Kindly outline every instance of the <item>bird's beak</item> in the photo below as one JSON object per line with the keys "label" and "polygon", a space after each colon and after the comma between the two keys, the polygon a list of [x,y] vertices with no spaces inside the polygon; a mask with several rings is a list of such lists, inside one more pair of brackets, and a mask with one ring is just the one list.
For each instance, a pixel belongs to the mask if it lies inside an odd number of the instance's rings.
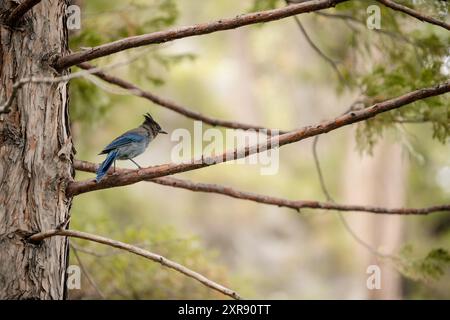
{"label": "bird's beak", "polygon": [[169,134],[167,132],[161,129],[160,131],[159,129],[159,133],[164,134]]}

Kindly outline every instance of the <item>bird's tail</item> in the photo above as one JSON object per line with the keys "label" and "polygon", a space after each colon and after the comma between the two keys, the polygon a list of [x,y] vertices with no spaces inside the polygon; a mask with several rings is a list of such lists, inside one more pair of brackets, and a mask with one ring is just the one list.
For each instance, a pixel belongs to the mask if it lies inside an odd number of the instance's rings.
{"label": "bird's tail", "polygon": [[106,174],[108,170],[114,162],[117,156],[118,151],[116,150],[112,150],[114,151],[109,152],[106,158],[97,170],[96,174],[97,174],[96,178],[96,182],[99,182]]}

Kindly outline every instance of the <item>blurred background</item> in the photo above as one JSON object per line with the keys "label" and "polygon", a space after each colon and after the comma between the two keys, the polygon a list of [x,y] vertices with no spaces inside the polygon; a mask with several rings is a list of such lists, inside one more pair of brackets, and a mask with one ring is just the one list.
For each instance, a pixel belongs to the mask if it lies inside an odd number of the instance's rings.
{"label": "blurred background", "polygon": [[[72,228],[131,243],[167,257],[235,290],[246,298],[263,299],[387,299],[450,298],[450,216],[446,213],[436,213],[426,216],[393,216],[362,213],[343,213],[343,219],[334,211],[310,210],[295,211],[212,194],[199,193],[143,182],[135,185],[84,194],[75,198],[72,207]],[[381,30],[369,30],[366,25],[368,1],[352,1],[325,12],[335,16],[308,14],[298,16],[310,39],[336,63],[340,75],[313,49],[293,18],[128,51],[94,61],[95,65],[104,66],[128,60],[127,64],[107,71],[138,85],[144,89],[212,117],[289,130],[339,116],[357,101],[360,106],[400,95],[416,88],[432,85],[448,78],[449,34],[444,30],[421,23],[401,14],[381,8]],[[448,203],[450,199],[450,109],[447,95],[412,104],[363,124],[345,127],[321,136],[316,148],[330,196],[338,203],[402,207],[422,207]],[[169,135],[159,136],[136,161],[143,166],[168,163],[176,141],[170,140],[170,133],[181,127],[193,132],[193,121],[93,77],[71,81],[70,109],[77,159],[100,163],[104,158],[97,155],[102,148],[123,132],[140,124],[144,113],[150,112]],[[72,1],[81,8],[81,30],[71,30],[71,50],[77,50],[129,36],[229,17],[248,12],[284,6],[285,2],[270,0],[219,1],[183,0],[117,1]],[[81,290],[70,290],[71,299],[216,299],[224,297],[193,280],[145,259],[107,247],[72,238],[71,264],[81,265],[83,272]],[[196,182],[216,183],[243,190],[295,200],[327,200],[321,188],[312,152],[312,138],[280,148],[279,171],[274,175],[261,175],[259,165],[222,164],[177,175]],[[448,19],[448,3],[436,0],[432,6],[416,1],[398,1],[441,19]],[[370,264],[381,268],[381,290],[369,290],[366,283]],[[92,179],[94,175],[77,172],[76,179]],[[133,168],[132,162],[118,162],[119,167]]]}

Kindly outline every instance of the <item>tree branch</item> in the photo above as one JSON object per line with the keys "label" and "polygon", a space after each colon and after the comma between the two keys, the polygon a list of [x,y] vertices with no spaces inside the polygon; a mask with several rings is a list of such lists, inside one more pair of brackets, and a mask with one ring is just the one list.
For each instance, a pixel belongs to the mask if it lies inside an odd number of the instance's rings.
{"label": "tree branch", "polygon": [[178,39],[207,34],[219,31],[234,29],[249,25],[277,20],[298,14],[310,12],[333,7],[340,3],[349,0],[313,0],[303,3],[290,5],[286,7],[240,15],[233,18],[223,19],[207,23],[181,27],[122,39],[95,47],[82,51],[76,52],[60,58],[55,62],[54,67],[59,70],[101,57],[132,48],[153,44],[169,42]]}
{"label": "tree branch", "polygon": [[37,83],[50,84],[64,82],[69,81],[76,78],[82,77],[99,72],[104,72],[101,70],[112,69],[127,64],[138,58],[142,54],[140,53],[128,59],[99,68],[100,67],[92,67],[87,70],[82,70],[78,72],[72,73],[66,75],[55,77],[36,77],[32,76],[23,78],[19,80],[12,85],[12,90],[9,96],[4,103],[0,104],[0,114],[5,113],[9,113],[12,104],[20,88],[29,83]]}
{"label": "tree branch", "polygon": [[312,126],[305,127],[268,139],[267,142],[245,147],[244,149],[236,149],[229,151],[217,156],[203,157],[200,159],[192,159],[188,162],[180,163],[172,163],[155,166],[118,174],[109,175],[98,183],[93,179],[85,181],[71,182],[68,186],[66,190],[68,196],[74,196],[83,193],[98,190],[133,184],[140,181],[174,174],[193,170],[210,166],[219,163],[244,158],[250,155],[272,149],[318,135],[332,131],[341,127],[372,118],[381,113],[396,109],[413,102],[430,97],[440,95],[450,91],[450,80],[433,87],[419,89],[395,98],[384,101],[367,108],[359,110],[355,110],[331,120]]}
{"label": "tree branch", "polygon": [[[387,208],[371,206],[355,205],[349,205],[337,204],[331,201],[327,202],[323,202],[306,200],[291,200],[248,192],[242,191],[229,187],[215,184],[201,183],[197,183],[187,180],[169,177],[162,177],[145,180],[147,181],[162,185],[185,189],[197,192],[213,193],[228,196],[233,198],[252,201],[254,202],[299,210],[304,208],[311,209],[336,210],[341,211],[355,211],[382,214],[415,215],[426,215],[434,212],[445,211],[450,211],[450,205],[442,205],[423,208]],[[98,166],[99,165],[85,161],[75,160],[74,165],[74,169],[82,171],[95,173]],[[127,169],[116,169],[116,172],[128,172],[133,170]]]}
{"label": "tree branch", "polygon": [[310,37],[300,20],[297,16],[294,16],[294,19],[301,32],[302,33],[312,49],[321,57],[332,67],[335,72],[340,82],[345,83],[345,80],[338,67],[335,61],[327,56],[313,41]]}
{"label": "tree branch", "polygon": [[[193,111],[177,103],[156,95],[148,91],[142,89],[132,83],[117,77],[107,74],[104,72],[99,70],[92,73],[92,74],[107,82],[118,86],[129,91],[132,94],[150,101],[158,105],[171,110],[192,119],[201,121],[213,126],[218,126],[235,129],[249,130],[252,129],[257,131],[260,130],[266,130],[269,135],[273,132],[273,129],[237,122],[218,119],[207,116],[195,111]],[[79,67],[85,70],[91,70],[96,68],[88,63],[84,62],[77,65]],[[286,133],[287,131],[276,131],[279,133]]]}
{"label": "tree branch", "polygon": [[406,6],[402,5],[390,0],[377,0],[377,1],[385,6],[397,11],[399,11],[411,16],[423,22],[427,22],[441,27],[445,29],[450,30],[450,24],[448,24],[444,22],[429,16],[425,15],[414,10]]}
{"label": "tree branch", "polygon": [[75,257],[82,271],[85,275],[88,281],[94,289],[101,299],[106,299],[105,295],[103,293],[94,280],[84,265],[84,264],[78,254],[78,250],[74,245],[70,244],[70,247],[73,251]]}
{"label": "tree branch", "polygon": [[14,9],[5,21],[6,24],[11,26],[16,24],[20,19],[23,16],[36,5],[42,1],[40,0],[24,0]]}
{"label": "tree branch", "polygon": [[17,82],[13,84],[12,89],[12,91],[10,95],[4,103],[0,105],[0,114],[5,113],[9,113],[10,109],[11,106],[18,91],[27,81],[23,81],[25,80],[23,78],[22,80]]}
{"label": "tree branch", "polygon": [[[352,22],[362,27],[367,28],[366,23],[350,15],[346,14],[333,13],[323,12],[315,12],[316,15],[321,16],[326,18],[339,19],[345,22]],[[418,45],[407,37],[405,35],[390,31],[382,29],[373,29],[372,32],[375,32],[381,35],[385,35],[402,41],[415,46]]]}
{"label": "tree branch", "polygon": [[[339,80],[343,83],[345,83],[345,80],[337,66],[336,62],[325,54],[314,42],[310,37],[300,20],[300,18],[296,16],[293,17],[300,31],[303,35],[312,49],[321,57],[332,67],[336,74]],[[285,0],[286,4],[289,5],[296,2],[293,2],[289,0]]]}
{"label": "tree branch", "polygon": [[[312,150],[314,161],[320,184],[323,193],[326,199],[333,204],[337,204],[333,198],[328,190],[323,174],[320,163],[319,157],[317,151],[317,147],[319,140],[319,136],[315,136],[312,146]],[[391,255],[387,255],[380,252],[362,239],[352,228],[347,221],[342,213],[343,212],[338,211],[337,214],[340,221],[346,230],[354,240],[365,248],[370,252],[376,256],[384,258],[391,257]],[[450,205],[445,205],[441,206],[418,209],[405,209],[410,210],[408,214],[428,214],[432,212],[434,208],[438,208],[438,211],[450,211]],[[422,211],[422,213],[417,213],[417,210]],[[427,211],[431,209],[432,211]]]}
{"label": "tree branch", "polygon": [[35,242],[39,242],[54,236],[62,236],[78,238],[95,242],[110,246],[130,252],[148,259],[179,272],[202,283],[204,285],[234,299],[242,299],[236,292],[225,287],[210,280],[204,276],[162,256],[132,245],[100,236],[74,230],[54,229],[34,234],[28,237],[28,241]]}

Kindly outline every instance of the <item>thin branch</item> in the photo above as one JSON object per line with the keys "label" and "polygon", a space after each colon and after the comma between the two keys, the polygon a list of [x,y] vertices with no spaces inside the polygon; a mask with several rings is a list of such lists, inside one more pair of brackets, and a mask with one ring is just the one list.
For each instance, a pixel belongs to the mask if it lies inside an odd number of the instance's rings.
{"label": "thin branch", "polygon": [[[375,256],[383,258],[390,258],[393,256],[379,252],[376,248],[373,248],[370,244],[366,242],[354,231],[345,218],[341,211],[337,211],[338,218],[346,230],[357,243],[364,247]],[[312,150],[316,171],[318,175],[322,191],[328,201],[335,205],[336,203],[328,189],[323,175],[317,150],[317,146],[319,141],[319,136],[315,136],[312,146]],[[444,205],[439,207],[438,211],[450,211],[450,205]],[[415,212],[417,210],[423,210],[432,209],[433,207],[428,208],[418,209],[405,209],[408,210],[413,210],[411,212]],[[432,212],[424,213],[422,214],[427,214]]]}
{"label": "thin branch", "polygon": [[[402,33],[399,33],[388,30],[375,28],[375,29],[369,31],[379,34],[381,36],[386,36],[390,37],[392,41],[399,40],[411,46],[414,51],[417,61],[423,67],[423,59],[420,58],[418,50],[419,48],[426,49],[422,43],[413,41],[407,36]],[[328,18],[341,19],[353,32],[360,32],[351,24],[354,23],[363,28],[367,28],[366,24],[365,22],[347,14],[334,13],[320,12],[315,12],[316,15],[321,16]],[[397,45],[397,42],[394,43]]]}
{"label": "thin branch", "polygon": [[32,9],[34,6],[41,2],[41,0],[23,0],[11,13],[7,19],[5,20],[6,24],[11,26],[16,24],[20,19],[22,17],[26,14],[25,13]]}
{"label": "thin branch", "polygon": [[13,84],[11,93],[7,100],[0,106],[0,114],[5,113],[10,113],[10,108],[20,88],[22,88],[25,84],[32,83],[44,83],[49,84],[63,82],[68,81],[74,78],[83,76],[90,71],[82,71],[79,73],[75,73],[58,77],[29,77],[23,78]]}
{"label": "thin branch", "polygon": [[402,5],[390,0],[376,0],[380,3],[394,10],[402,12],[415,18],[423,22],[427,22],[441,27],[445,29],[450,31],[450,24],[448,24],[443,21],[441,21],[430,16],[425,15],[410,8],[406,6]]}
{"label": "thin branch", "polygon": [[[259,130],[266,130],[269,135],[272,133],[273,129],[237,122],[218,119],[207,116],[195,111],[193,111],[177,103],[164,98],[142,89],[132,83],[117,77],[105,73],[101,71],[94,71],[92,74],[107,82],[118,86],[129,91],[132,94],[150,101],[158,105],[171,110],[192,119],[201,121],[214,126],[218,126],[235,129],[250,130],[248,129]],[[88,63],[82,63],[77,65],[79,67],[85,70],[93,70],[95,67]],[[280,133],[286,133],[286,131],[276,131]]]}
{"label": "thin branch", "polygon": [[[202,183],[197,183],[187,180],[169,177],[163,177],[145,180],[147,181],[162,185],[190,190],[196,192],[214,193],[224,195],[238,199],[247,200],[259,203],[294,209],[298,211],[305,208],[310,209],[336,210],[341,211],[356,211],[380,214],[413,215],[426,215],[435,212],[450,211],[450,205],[442,205],[425,208],[387,208],[370,206],[356,205],[349,205],[337,204],[331,201],[325,202],[306,200],[291,200],[249,192],[237,190],[231,187],[214,184]],[[99,165],[85,161],[74,160],[74,169],[82,171],[95,173]],[[116,172],[128,172],[133,170],[127,169],[120,169],[116,168]]]}
{"label": "thin branch", "polygon": [[336,63],[324,53],[323,52],[312,40],[309,36],[306,30],[298,17],[295,16],[294,18],[300,30],[309,44],[313,49],[315,51],[332,67],[338,77],[339,80],[343,83],[345,83],[345,80],[343,76],[338,68]]}
{"label": "thin branch", "polygon": [[0,114],[5,113],[9,113],[10,109],[11,106],[18,91],[23,85],[27,83],[25,80],[27,79],[23,79],[13,84],[12,91],[6,102],[0,105]]}
{"label": "thin branch", "polygon": [[[315,136],[313,141],[312,148],[312,152],[317,173],[322,191],[327,201],[333,203],[331,204],[336,204],[336,202],[329,191],[327,187],[321,166],[320,161],[319,155],[317,151],[317,148],[320,136]],[[392,258],[391,255],[381,253],[377,249],[372,247],[369,243],[365,242],[352,228],[347,221],[343,214],[337,209],[337,214],[340,221],[346,230],[355,241],[365,248],[374,255],[381,258]],[[356,109],[360,101],[356,101],[341,115],[345,115]],[[442,206],[437,206],[444,211],[450,211],[450,205],[444,205]],[[408,212],[417,212],[415,208]],[[434,211],[430,211],[427,213],[422,214],[428,214]],[[424,208],[419,210],[425,209],[425,213],[428,209]],[[433,207],[427,208],[432,210]],[[405,210],[411,210],[410,208]]]}
{"label": "thin branch", "polygon": [[319,139],[320,136],[315,136],[313,140],[312,147],[312,151],[315,165],[317,174],[318,174],[320,184],[322,191],[325,196],[326,200],[330,202],[334,202],[334,201],[329,192],[326,186],[326,184],[323,175],[317,151],[317,146]]}
{"label": "thin branch", "polygon": [[54,65],[55,68],[60,70],[84,62],[132,48],[153,44],[169,42],[178,39],[207,34],[219,31],[234,29],[245,26],[260,23],[278,20],[295,15],[333,7],[340,3],[349,0],[313,0],[303,3],[290,5],[286,7],[240,15],[233,18],[223,19],[207,23],[181,27],[171,29],[122,39],[85,50],[73,53],[58,59]]}
{"label": "thin branch", "polygon": [[71,243],[70,247],[71,247],[75,257],[82,271],[86,277],[88,281],[97,293],[102,299],[106,299],[105,295],[103,293],[98,286],[91,276],[90,274],[85,267],[81,259],[78,254],[78,249],[74,246]]}
{"label": "thin branch", "polygon": [[319,12],[315,12],[316,15],[318,15],[331,18],[346,20],[358,23],[359,24],[365,25],[364,23],[353,16],[349,14],[337,13]]}
{"label": "thin branch", "polygon": [[123,61],[121,61],[102,67],[93,67],[88,70],[84,70],[77,72],[57,77],[36,77],[32,76],[23,78],[14,83],[10,95],[3,104],[0,105],[0,114],[5,113],[9,113],[12,104],[20,88],[29,83],[42,83],[51,84],[55,83],[66,82],[76,78],[83,77],[97,72],[101,72],[104,70],[116,68],[130,63],[135,60],[147,50],[141,50],[143,51]]}
{"label": "thin branch", "polygon": [[[112,255],[116,255],[116,253],[104,253],[106,254],[95,252],[97,251],[87,249],[85,248],[71,243],[70,245],[75,249],[80,252],[94,256],[98,258],[107,257]],[[113,250],[115,249],[110,249]],[[120,252],[122,252],[121,250]]]}
{"label": "thin branch", "polygon": [[245,147],[244,149],[236,149],[229,151],[217,156],[195,158],[183,163],[172,163],[149,167],[118,174],[109,175],[98,183],[93,179],[70,183],[66,191],[68,196],[74,196],[83,193],[98,190],[128,185],[141,181],[198,169],[224,162],[247,157],[247,156],[303,140],[304,139],[326,133],[351,124],[372,118],[379,114],[393,110],[416,101],[450,92],[450,80],[433,87],[419,89],[389,100],[378,103],[370,107],[359,110],[355,110],[331,120],[323,122],[317,125],[304,127],[294,131],[270,138],[267,142]]}
{"label": "thin branch", "polygon": [[[327,56],[314,42],[310,37],[300,20],[300,18],[296,16],[293,17],[300,31],[303,35],[312,49],[321,57],[332,67],[336,74],[339,80],[343,83],[345,83],[344,77],[343,77],[334,60]],[[285,1],[288,5],[292,3],[288,0]]]}
{"label": "thin branch", "polygon": [[[350,15],[346,14],[335,13],[321,12],[315,12],[316,15],[328,18],[339,19],[344,21],[345,22],[351,22],[359,25],[363,27],[366,27],[366,23]],[[385,35],[402,41],[415,46],[418,45],[407,37],[405,35],[390,31],[382,29],[374,29],[370,31],[378,33],[381,35]]]}
{"label": "thin branch", "polygon": [[[76,245],[76,244],[71,243],[71,247],[72,246],[79,252],[80,252],[94,256],[98,258],[110,257],[113,256],[126,253],[126,252],[119,250],[114,249],[116,248],[111,248],[108,251],[100,253],[91,249]],[[178,239],[174,239],[170,241],[164,241],[152,242],[152,246],[155,247],[161,246],[165,244],[168,244],[181,241],[185,239],[180,238]],[[151,244],[147,241],[143,241],[145,242],[131,243],[131,245],[145,249],[149,248]]]}
{"label": "thin branch", "polygon": [[208,287],[234,299],[242,299],[236,292],[225,287],[210,280],[204,276],[162,256],[132,245],[100,236],[74,230],[64,230],[60,228],[56,229],[40,232],[28,237],[28,241],[33,242],[40,242],[47,238],[55,236],[61,236],[72,237],[92,241],[124,250],[143,257],[153,261],[159,263],[163,266],[170,268],[198,281]]}
{"label": "thin branch", "polygon": [[406,124],[422,124],[431,122],[434,121],[426,117],[423,118],[411,119],[396,118],[391,121],[395,123]]}

